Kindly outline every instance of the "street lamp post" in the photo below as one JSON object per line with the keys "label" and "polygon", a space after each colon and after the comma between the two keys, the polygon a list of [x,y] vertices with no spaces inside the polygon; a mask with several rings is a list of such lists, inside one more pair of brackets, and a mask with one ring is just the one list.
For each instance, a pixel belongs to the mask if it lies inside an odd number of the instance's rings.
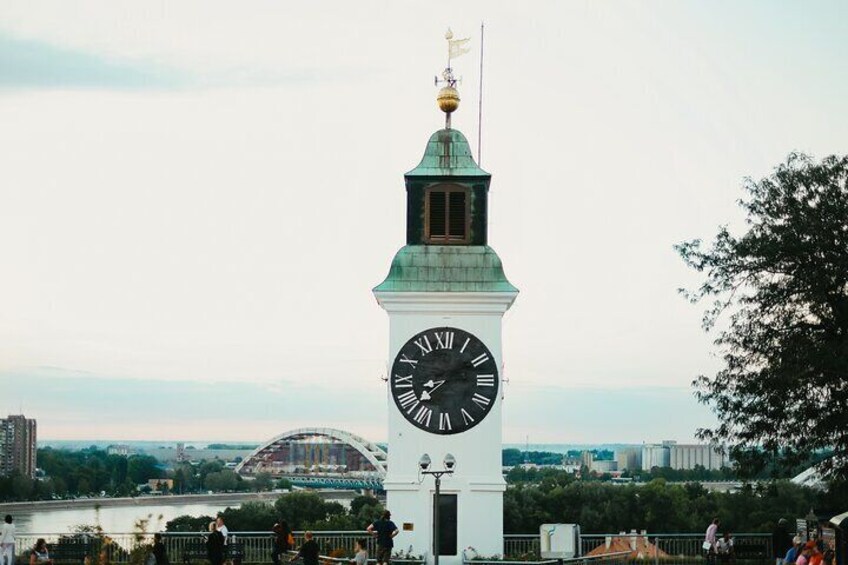
{"label": "street lamp post", "polygon": [[455,457],[451,454],[446,454],[443,461],[443,470],[429,470],[431,463],[429,455],[425,453],[421,457],[419,461],[419,467],[422,475],[432,475],[435,479],[435,491],[434,512],[433,517],[434,521],[433,532],[434,558],[434,565],[439,565],[439,556],[440,552],[439,539],[439,517],[441,476],[453,474],[456,463]]}

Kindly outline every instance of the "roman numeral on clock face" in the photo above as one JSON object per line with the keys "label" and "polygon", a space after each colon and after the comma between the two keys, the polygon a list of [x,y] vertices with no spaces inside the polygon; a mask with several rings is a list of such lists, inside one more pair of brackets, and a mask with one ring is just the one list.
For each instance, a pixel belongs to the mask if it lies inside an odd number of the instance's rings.
{"label": "roman numeral on clock face", "polygon": [[477,387],[494,387],[495,383],[495,379],[494,375],[488,374],[489,375],[482,374],[476,376],[477,382]]}
{"label": "roman numeral on clock face", "polygon": [[399,360],[400,363],[405,363],[411,365],[414,369],[417,365],[419,361],[409,358],[406,354],[402,354]]}
{"label": "roman numeral on clock face", "polygon": [[440,413],[439,418],[439,431],[448,431],[452,430],[451,422],[450,419],[450,415],[445,412],[444,413]]}
{"label": "roman numeral on clock face", "polygon": [[485,410],[487,406],[491,403],[491,399],[482,395],[479,393],[474,393],[471,400],[479,407],[484,410]]}
{"label": "roman numeral on clock face", "polygon": [[[395,388],[412,388],[412,375],[406,376],[395,375],[394,384]],[[479,381],[478,384],[479,387]]]}
{"label": "roman numeral on clock face", "polygon": [[436,340],[436,347],[439,349],[453,349],[454,332],[448,331],[443,332],[433,332]]}
{"label": "roman numeral on clock face", "polygon": [[415,391],[410,390],[398,396],[397,399],[402,410],[410,407],[408,411],[410,413],[419,403],[418,399],[414,392]]}
{"label": "roman numeral on clock face", "polygon": [[463,408],[462,410],[461,408],[461,414],[463,418],[464,424],[467,426],[471,424],[475,421],[473,417]]}
{"label": "roman numeral on clock face", "polygon": [[419,347],[423,355],[430,353],[433,349],[427,336],[425,335],[418,339],[414,341],[415,345]]}
{"label": "roman numeral on clock face", "polygon": [[471,362],[474,367],[477,367],[482,364],[486,362],[489,358],[487,354],[485,353],[481,353],[478,357],[474,358]]}
{"label": "roman numeral on clock face", "polygon": [[429,427],[432,415],[432,410],[427,407],[422,405],[419,408],[414,417],[415,421],[427,427]]}

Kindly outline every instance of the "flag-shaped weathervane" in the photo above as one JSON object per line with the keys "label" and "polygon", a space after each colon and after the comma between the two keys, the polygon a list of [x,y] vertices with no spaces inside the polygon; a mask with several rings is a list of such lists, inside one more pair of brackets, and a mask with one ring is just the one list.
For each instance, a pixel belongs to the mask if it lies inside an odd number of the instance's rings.
{"label": "flag-shaped weathervane", "polygon": [[436,86],[442,84],[446,85],[439,91],[437,98],[438,105],[446,115],[446,128],[450,129],[451,120],[450,116],[453,111],[457,109],[460,100],[459,95],[456,89],[457,79],[454,77],[451,65],[451,60],[469,52],[468,42],[470,38],[455,39],[452,31],[448,29],[445,35],[448,45],[448,57],[447,66],[442,74],[441,81],[438,76],[435,79]]}

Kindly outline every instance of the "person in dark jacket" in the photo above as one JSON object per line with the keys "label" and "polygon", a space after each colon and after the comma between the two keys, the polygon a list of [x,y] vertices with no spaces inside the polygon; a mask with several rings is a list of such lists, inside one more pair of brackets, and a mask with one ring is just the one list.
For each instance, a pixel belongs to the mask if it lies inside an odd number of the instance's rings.
{"label": "person in dark jacket", "polygon": [[206,540],[207,555],[211,565],[222,565],[224,561],[224,546],[225,542],[223,534],[218,530],[215,521],[209,523],[209,534]]}
{"label": "person in dark jacket", "polygon": [[275,565],[280,565],[282,555],[286,554],[291,548],[290,540],[291,532],[286,521],[284,520],[274,524],[272,529],[273,535],[273,539],[272,560]]}
{"label": "person in dark jacket", "polygon": [[300,548],[298,552],[291,560],[292,562],[302,557],[304,565],[318,565],[319,561],[319,547],[317,543],[313,538],[313,535],[311,531],[306,531],[304,535],[305,541]]}
{"label": "person in dark jacket", "polygon": [[152,551],[152,553],[155,559],[156,565],[170,565],[170,564],[164,542],[160,533],[156,533],[154,536],[154,541]]}
{"label": "person in dark jacket", "polygon": [[791,536],[787,529],[787,520],[782,517],[779,521],[777,526],[772,535],[772,542],[773,554],[775,561],[775,565],[784,565],[784,560],[788,551],[793,545],[792,534]]}

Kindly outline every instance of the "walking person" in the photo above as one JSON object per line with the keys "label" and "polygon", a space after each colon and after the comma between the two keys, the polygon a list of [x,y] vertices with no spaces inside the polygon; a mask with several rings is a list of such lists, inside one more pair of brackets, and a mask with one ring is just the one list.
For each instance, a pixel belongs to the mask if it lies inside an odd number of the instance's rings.
{"label": "walking person", "polygon": [[705,540],[703,544],[703,548],[706,552],[707,561],[711,564],[715,563],[717,547],[717,534],[720,522],[718,518],[714,518],[710,525],[708,527],[705,534]]}
{"label": "walking person", "polygon": [[215,521],[209,522],[209,534],[206,540],[207,556],[211,565],[222,565],[224,561],[224,551],[225,547],[223,534],[218,529]]}
{"label": "walking person", "polygon": [[378,565],[384,564],[390,565],[393,546],[393,538],[398,535],[399,531],[396,525],[391,520],[391,511],[385,510],[380,519],[368,526],[367,531],[377,537],[377,548],[376,561]]}
{"label": "walking person", "polygon": [[15,565],[15,526],[11,515],[6,515],[4,522],[0,528],[0,565]]}
{"label": "walking person", "polygon": [[787,520],[784,518],[780,518],[776,527],[772,534],[772,540],[773,556],[775,560],[775,565],[784,565],[786,554],[793,545],[792,537],[788,531],[787,526]]}
{"label": "walking person", "polygon": [[310,531],[306,531],[304,535],[305,541],[301,546],[297,554],[291,558],[292,562],[302,557],[304,565],[319,565],[319,547],[317,543],[313,538],[313,533]]}
{"label": "walking person", "polygon": [[170,565],[170,563],[162,536],[160,533],[155,533],[153,540],[152,554],[155,560],[155,565]]}

